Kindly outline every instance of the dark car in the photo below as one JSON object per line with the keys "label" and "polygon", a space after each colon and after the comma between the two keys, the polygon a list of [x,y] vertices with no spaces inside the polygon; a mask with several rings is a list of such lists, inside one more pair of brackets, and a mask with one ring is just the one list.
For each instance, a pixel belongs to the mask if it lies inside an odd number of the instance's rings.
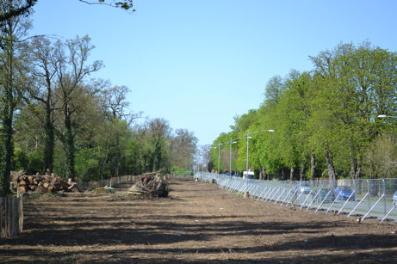
{"label": "dark car", "polygon": [[354,201],[355,199],[355,194],[351,187],[347,186],[338,186],[335,190],[334,192],[335,196],[338,200],[348,200]]}

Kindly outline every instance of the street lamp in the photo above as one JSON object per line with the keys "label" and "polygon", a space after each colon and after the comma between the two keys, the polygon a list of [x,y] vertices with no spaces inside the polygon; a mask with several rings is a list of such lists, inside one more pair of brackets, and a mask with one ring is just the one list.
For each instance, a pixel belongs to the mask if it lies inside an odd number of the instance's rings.
{"label": "street lamp", "polygon": [[247,132],[246,139],[246,171],[248,171],[249,161],[249,139],[252,139],[252,137],[248,135],[248,134]]}
{"label": "street lamp", "polygon": [[247,153],[246,157],[247,156],[245,160],[245,170],[248,171],[248,166],[249,162],[248,164],[249,155],[248,152],[249,154],[249,139],[253,138],[247,134]]}
{"label": "street lamp", "polygon": [[[247,133],[246,138],[246,170],[248,173],[249,161],[249,139],[253,138]],[[276,131],[273,129],[268,129],[264,131],[271,133],[273,133]]]}
{"label": "street lamp", "polygon": [[232,144],[236,144],[238,142],[236,141],[230,141],[229,144],[229,172],[230,176],[232,172]]}
{"label": "street lamp", "polygon": [[218,147],[213,147],[213,149],[219,148],[218,149],[218,174],[220,170],[220,156],[221,152],[220,154],[221,149],[221,145],[223,144],[219,143],[218,142]]}

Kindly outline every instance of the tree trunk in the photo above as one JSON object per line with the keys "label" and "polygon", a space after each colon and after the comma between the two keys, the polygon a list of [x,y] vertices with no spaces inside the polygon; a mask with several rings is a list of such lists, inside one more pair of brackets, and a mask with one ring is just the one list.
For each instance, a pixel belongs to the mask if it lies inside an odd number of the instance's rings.
{"label": "tree trunk", "polygon": [[261,167],[259,173],[259,179],[262,180],[264,179],[264,171],[263,167]]}
{"label": "tree trunk", "polygon": [[120,163],[121,158],[120,141],[120,136],[118,132],[116,134],[116,151],[115,160],[116,158],[115,164],[116,168],[115,169],[115,177],[117,177],[118,179],[119,175]]}
{"label": "tree trunk", "polygon": [[64,144],[66,155],[66,176],[74,181],[75,179],[75,151],[74,138],[72,125],[71,118],[69,110],[69,107],[67,103],[65,103],[64,110],[64,119],[65,131],[65,139]]}
{"label": "tree trunk", "polygon": [[108,159],[108,155],[107,152],[105,156],[101,161],[100,159],[99,166],[99,175],[101,180],[103,180],[104,176],[104,168],[106,163]]}
{"label": "tree trunk", "polygon": [[[12,164],[13,148],[13,117],[15,105],[13,93],[13,73],[14,75],[13,65],[14,51],[12,37],[8,35],[9,40],[6,40],[6,58],[5,79],[4,92],[5,102],[3,112],[3,127],[4,161],[4,165],[2,174],[3,178],[3,195],[6,195],[10,193],[10,173]],[[12,32],[12,22],[7,20],[7,25],[9,32]]]}
{"label": "tree trunk", "polygon": [[305,165],[304,162],[301,162],[299,170],[300,181],[302,181],[304,178]]}
{"label": "tree trunk", "polygon": [[45,136],[44,157],[44,163],[45,167],[44,170],[49,170],[51,173],[53,170],[53,162],[55,142],[55,138],[54,127],[52,121],[52,111],[51,106],[49,101],[48,100],[46,104],[45,129]]}
{"label": "tree trunk", "polygon": [[310,158],[310,162],[311,178],[315,178],[317,176],[316,173],[316,159],[315,154],[311,153]]}
{"label": "tree trunk", "polygon": [[13,98],[12,93],[9,88],[5,89],[7,103],[5,103],[3,117],[3,130],[4,136],[3,134],[4,146],[4,165],[2,175],[3,173],[3,195],[6,195],[10,193],[10,174],[12,162],[13,148],[13,129],[12,125],[13,121],[13,106],[12,102]]}
{"label": "tree trunk", "polygon": [[290,167],[290,181],[294,180],[293,179],[294,173],[294,167]]}
{"label": "tree trunk", "polygon": [[353,147],[351,147],[350,156],[350,170],[349,175],[354,181],[354,179],[358,179],[360,174],[361,169],[360,168],[359,163],[355,155],[356,152],[355,152]]}
{"label": "tree trunk", "polygon": [[355,179],[356,173],[357,163],[355,158],[351,157],[350,160],[350,169],[349,176],[353,179]]}
{"label": "tree trunk", "polygon": [[327,170],[329,178],[329,180],[331,187],[336,187],[336,175],[334,166],[333,161],[332,153],[327,148],[325,156],[327,166]]}

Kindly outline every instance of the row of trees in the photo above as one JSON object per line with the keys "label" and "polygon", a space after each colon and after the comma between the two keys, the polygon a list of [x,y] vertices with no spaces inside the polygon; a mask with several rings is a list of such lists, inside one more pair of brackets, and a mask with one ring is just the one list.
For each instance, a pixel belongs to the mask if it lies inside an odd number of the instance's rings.
{"label": "row of trees", "polygon": [[[50,39],[43,36],[27,37],[30,26],[29,20],[24,16],[15,16],[0,23],[0,147],[0,165],[2,194],[9,193],[10,171],[22,169],[29,173],[49,171],[73,179],[77,177],[81,180],[94,180],[122,174],[134,174],[163,169],[169,171],[176,168],[191,169],[197,140],[191,132],[183,129],[173,131],[165,119],[150,119],[138,125],[135,121],[138,116],[128,112],[127,96],[129,89],[124,86],[114,86],[106,81],[92,79],[92,74],[102,69],[102,62],[93,60],[89,57],[93,47],[88,36],[63,41]],[[23,1],[2,1],[0,5],[0,13],[5,14],[19,7]]]}
{"label": "row of trees", "polygon": [[[229,170],[229,151],[230,143],[233,151],[233,170],[241,171],[246,169],[247,141],[249,145],[249,167],[255,170],[257,175],[262,178],[301,179],[326,176],[333,180],[339,177],[359,178],[364,177],[395,177],[397,172],[397,54],[365,43],[357,47],[351,44],[341,44],[331,51],[325,51],[314,57],[310,57],[315,67],[309,72],[301,72],[293,71],[284,79],[278,76],[273,77],[266,86],[265,99],[259,108],[235,118],[235,122],[230,132],[221,134],[213,143],[211,153],[212,163],[219,172]],[[237,144],[231,144],[234,140]]]}

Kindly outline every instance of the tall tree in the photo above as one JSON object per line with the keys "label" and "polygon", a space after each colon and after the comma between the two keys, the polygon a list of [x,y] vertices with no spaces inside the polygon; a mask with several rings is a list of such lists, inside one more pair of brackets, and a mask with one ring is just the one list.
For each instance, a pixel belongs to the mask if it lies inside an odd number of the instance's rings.
{"label": "tall tree", "polygon": [[[0,79],[2,107],[1,112],[2,126],[1,131],[2,143],[2,165],[0,165],[2,177],[3,189],[4,194],[9,193],[9,180],[12,163],[13,149],[13,132],[14,116],[15,110],[19,103],[26,84],[25,71],[23,60],[22,43],[18,39],[26,35],[27,25],[23,18],[9,18],[0,22],[0,46],[1,52],[0,62],[1,66],[0,75]],[[9,0],[0,2],[0,13],[6,13],[13,12],[19,5],[21,1],[13,1]]]}
{"label": "tall tree", "polygon": [[[374,167],[374,161],[380,162],[379,156],[374,148],[374,142],[379,142],[379,135],[392,134],[395,129],[395,120],[391,118],[380,119],[377,115],[393,117],[397,115],[397,53],[374,47],[367,43],[356,46],[349,44],[342,44],[329,51],[325,51],[311,58],[315,69],[309,73],[300,74],[294,70],[287,78],[273,77],[266,86],[266,98],[258,110],[253,110],[235,119],[231,134],[235,133],[239,140],[238,148],[239,154],[238,163],[240,171],[245,168],[247,142],[249,138],[249,165],[254,167],[256,172],[265,170],[272,173],[279,173],[280,178],[285,179],[285,167],[290,168],[290,179],[296,174],[294,169],[299,167],[300,180],[306,175],[313,177],[321,170],[328,175],[331,183],[335,184],[337,176],[356,179],[361,177],[363,164],[366,166],[365,170],[368,177],[368,164]],[[214,142],[213,146],[227,143],[223,132]],[[212,149],[212,159],[216,165],[218,156]],[[276,133],[270,136],[265,133],[269,129],[275,129]],[[385,162],[390,165],[394,162]],[[310,173],[305,169],[310,168]]]}
{"label": "tall tree", "polygon": [[[307,122],[311,115],[310,103],[313,97],[312,76],[308,73],[303,73],[297,75],[291,76],[286,83],[286,89],[277,106],[277,110],[279,118],[276,127],[277,131],[276,135],[280,142],[279,146],[280,152],[279,152],[284,164],[290,168],[290,179],[292,179],[294,175],[294,168],[299,166],[299,176],[301,180],[304,178],[304,172],[306,168],[306,161],[308,156],[313,155],[305,139],[307,139],[310,135],[307,129]],[[311,174],[314,174],[312,170]]]}
{"label": "tall tree", "polygon": [[185,129],[177,129],[174,135],[171,140],[171,162],[174,166],[178,168],[182,168],[188,170],[192,168],[193,164],[194,155],[196,152],[197,142],[197,138],[193,134],[193,133]]}
{"label": "tall tree", "polygon": [[91,64],[88,61],[90,52],[94,47],[90,44],[90,40],[88,36],[82,37],[84,38],[76,37],[75,39],[66,41],[66,43],[59,41],[56,44],[55,58],[56,62],[56,69],[57,92],[59,106],[62,111],[62,126],[57,134],[64,146],[66,157],[66,175],[73,179],[75,176],[75,140],[76,134],[75,123],[73,120],[74,116],[78,114],[80,105],[75,103],[79,95],[78,91],[82,91],[84,88],[84,81],[87,76],[101,68],[101,62],[96,61]]}
{"label": "tall tree", "polygon": [[44,111],[38,113],[35,117],[41,119],[45,133],[45,136],[43,152],[44,162],[44,170],[52,171],[53,167],[55,142],[55,124],[54,113],[56,104],[55,89],[57,84],[55,79],[56,75],[56,68],[58,63],[55,58],[55,48],[49,39],[44,37],[35,37],[30,44],[31,48],[30,52],[31,74],[32,85],[28,89],[29,93],[29,97],[27,101],[34,104],[40,104]]}
{"label": "tall tree", "polygon": [[277,76],[272,77],[268,82],[265,89],[265,98],[266,98],[265,102],[269,104],[269,103],[273,103],[276,104],[280,98],[285,87],[284,83],[281,77],[277,75]]}
{"label": "tall tree", "polygon": [[149,140],[151,147],[151,154],[150,158],[152,171],[155,171],[161,169],[169,169],[169,157],[168,159],[169,148],[170,128],[168,122],[163,119],[159,118],[151,119],[147,124],[147,131],[149,136]]}
{"label": "tall tree", "polygon": [[112,168],[112,172],[113,176],[118,177],[121,163],[122,153],[121,139],[123,132],[123,124],[122,120],[128,117],[126,110],[129,104],[127,100],[127,95],[129,91],[128,87],[124,86],[113,86],[108,88],[103,91],[103,97],[105,109],[105,113],[112,126],[110,129],[115,133],[110,133],[111,138],[109,139],[112,143],[106,151],[106,155],[107,159],[111,159]]}

